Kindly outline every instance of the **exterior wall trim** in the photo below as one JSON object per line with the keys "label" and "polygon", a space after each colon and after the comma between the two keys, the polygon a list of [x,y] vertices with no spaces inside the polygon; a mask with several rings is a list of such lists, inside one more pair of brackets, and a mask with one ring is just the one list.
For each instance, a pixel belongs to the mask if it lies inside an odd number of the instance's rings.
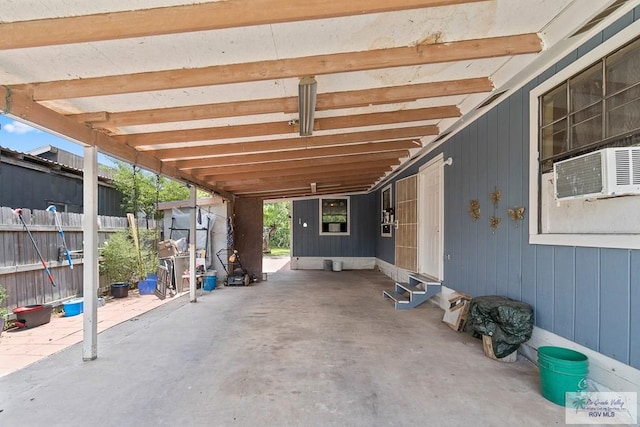
{"label": "exterior wall trim", "polygon": [[342,267],[344,270],[373,269],[375,266],[375,258],[371,257],[334,257],[330,256],[322,257],[303,257],[293,256],[291,259],[291,270],[322,270],[324,266],[324,260],[338,261],[342,261]]}
{"label": "exterior wall trim", "polygon": [[589,391],[619,391],[634,392],[640,389],[640,370],[634,368],[581,345],[535,326],[531,339],[520,347],[519,352],[536,364],[537,358],[537,348],[544,346],[558,346],[575,350],[587,356],[589,360],[589,371],[588,375],[589,385]]}

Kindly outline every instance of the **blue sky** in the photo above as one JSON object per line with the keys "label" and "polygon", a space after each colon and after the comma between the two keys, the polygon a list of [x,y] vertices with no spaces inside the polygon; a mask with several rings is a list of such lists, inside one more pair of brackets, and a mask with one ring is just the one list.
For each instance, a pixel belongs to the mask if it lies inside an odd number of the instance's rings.
{"label": "blue sky", "polygon": [[[24,124],[4,115],[0,115],[0,146],[11,149],[16,151],[25,152],[47,145],[51,145],[83,157],[83,146]],[[112,161],[106,156],[99,154],[99,163],[111,165]]]}

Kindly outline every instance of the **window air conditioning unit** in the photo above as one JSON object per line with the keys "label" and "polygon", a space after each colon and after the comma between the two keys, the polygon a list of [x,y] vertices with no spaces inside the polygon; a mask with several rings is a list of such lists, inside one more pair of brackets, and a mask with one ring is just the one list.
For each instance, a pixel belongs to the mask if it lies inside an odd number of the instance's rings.
{"label": "window air conditioning unit", "polygon": [[640,194],[640,147],[626,147],[622,148],[608,148],[554,163],[554,184],[555,196],[557,200],[564,200],[582,198],[599,198],[625,195]]}

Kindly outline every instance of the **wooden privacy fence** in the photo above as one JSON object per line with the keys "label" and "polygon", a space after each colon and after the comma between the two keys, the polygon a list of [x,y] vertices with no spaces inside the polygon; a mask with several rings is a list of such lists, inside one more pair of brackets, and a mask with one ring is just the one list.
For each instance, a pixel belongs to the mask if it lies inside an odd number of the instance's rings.
{"label": "wooden privacy fence", "polygon": [[[54,212],[23,209],[22,216],[52,274],[56,287],[52,286],[35,248],[19,217],[11,208],[0,207],[0,285],[7,289],[8,297],[4,304],[10,310],[16,307],[34,304],[59,303],[68,298],[81,295],[83,287],[83,261],[82,257],[83,245],[82,214],[72,213],[58,213],[67,246],[73,255],[73,269],[70,268],[62,248],[62,241],[55,222]],[[111,234],[128,227],[127,218],[118,217],[98,216],[99,227],[98,236],[99,247],[102,247]],[[144,220],[138,220],[140,228],[155,227],[155,223]],[[109,286],[101,276],[99,289]]]}

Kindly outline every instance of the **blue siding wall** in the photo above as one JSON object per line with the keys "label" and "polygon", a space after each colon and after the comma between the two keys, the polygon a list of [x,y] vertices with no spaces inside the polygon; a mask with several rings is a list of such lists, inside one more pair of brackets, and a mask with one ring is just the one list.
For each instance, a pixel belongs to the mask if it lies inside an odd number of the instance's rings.
{"label": "blue siding wall", "polygon": [[[421,163],[425,163],[439,152],[454,159],[453,165],[444,168],[445,204],[445,254],[451,257],[445,261],[445,286],[475,295],[499,294],[527,302],[535,308],[536,325],[636,368],[640,368],[640,251],[634,250],[535,245],[528,245],[529,91],[640,17],[640,9],[636,9],[596,36],[450,139]],[[514,224],[505,209],[526,206],[525,220]],[[479,199],[481,207],[481,218],[474,222],[467,211],[471,199]],[[390,239],[377,239],[377,254],[387,254],[394,241]],[[502,198],[495,212],[489,195],[497,188],[501,191]],[[491,214],[501,218],[500,226],[494,231],[488,224]],[[414,165],[400,176],[416,173],[420,165]]]}
{"label": "blue siding wall", "polygon": [[[351,223],[349,236],[319,236],[319,210],[318,199],[305,200],[293,202],[293,251],[292,256],[307,257],[374,257],[376,253],[376,232],[379,227],[378,216],[379,205],[375,205],[378,196],[374,193],[365,195],[354,195],[350,197],[351,208]],[[302,226],[306,221],[307,227]]]}

